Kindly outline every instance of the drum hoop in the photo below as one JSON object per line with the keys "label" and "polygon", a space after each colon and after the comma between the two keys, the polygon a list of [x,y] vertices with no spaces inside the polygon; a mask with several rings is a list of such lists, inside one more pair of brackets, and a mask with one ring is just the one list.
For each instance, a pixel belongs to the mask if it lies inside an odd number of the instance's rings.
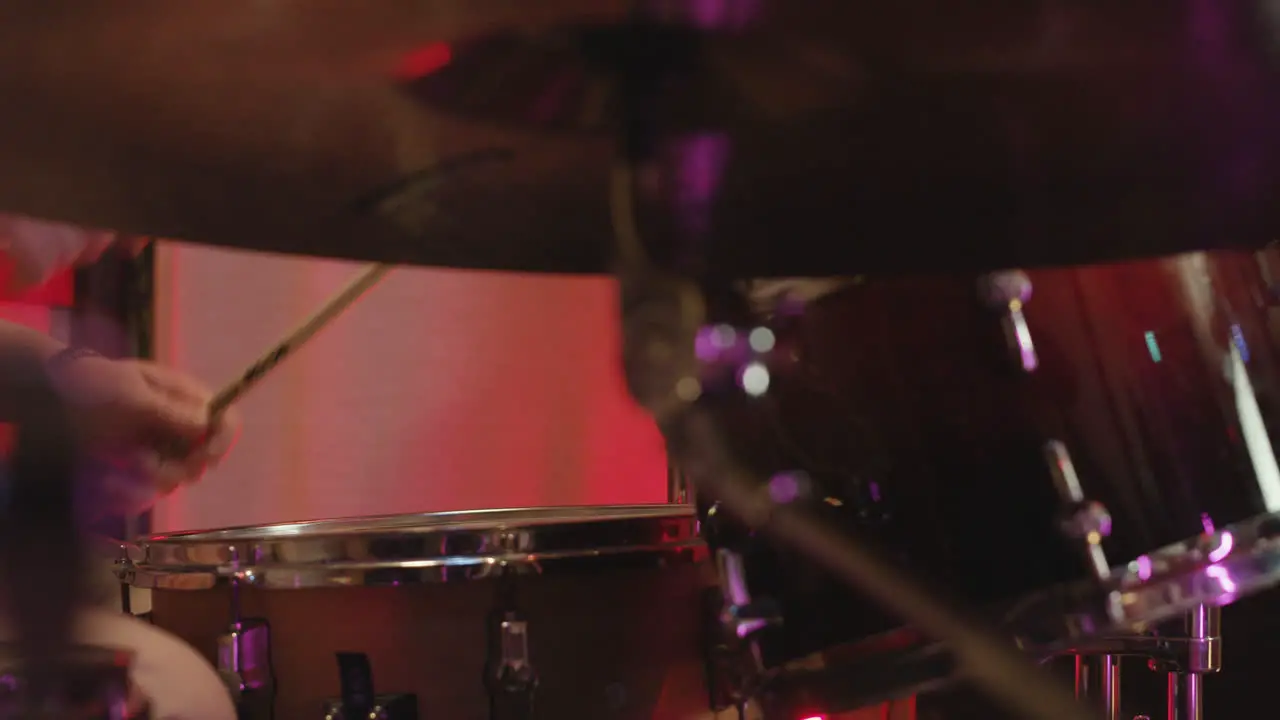
{"label": "drum hoop", "polygon": [[675,505],[635,505],[629,506],[506,509],[337,519],[152,536],[123,546],[116,571],[122,581],[140,587],[175,589],[206,589],[225,579],[267,587],[304,587],[418,584],[482,579],[505,574],[543,573],[549,569],[580,569],[588,564],[608,567],[698,562],[707,556],[692,507]]}

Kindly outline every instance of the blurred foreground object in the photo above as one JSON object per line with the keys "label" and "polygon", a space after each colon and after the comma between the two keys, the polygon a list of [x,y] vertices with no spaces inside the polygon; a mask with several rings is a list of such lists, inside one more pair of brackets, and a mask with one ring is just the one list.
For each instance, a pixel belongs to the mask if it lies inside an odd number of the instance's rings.
{"label": "blurred foreground object", "polygon": [[[1085,262],[1268,242],[1280,226],[1280,140],[1270,130],[1280,118],[1280,84],[1274,81],[1277,11],[1264,1],[1131,0],[1115,3],[912,0],[893,4],[831,0],[731,2],[709,10],[694,2],[621,4],[565,0],[533,5],[396,0],[361,3],[143,0],[125,7],[79,0],[11,4],[0,11],[0,87],[8,101],[0,125],[0,167],[23,169],[0,177],[0,208],[142,234],[268,250],[402,263],[555,272],[608,271],[606,174],[621,134],[638,169],[637,212],[651,244],[681,244],[696,235],[697,259],[653,247],[663,264],[704,264],[738,277],[1021,266]],[[399,190],[412,198],[356,213],[351,204],[423,168],[442,168]],[[485,150],[509,151],[508,160],[458,164],[450,161]]]}
{"label": "blurred foreground object", "polygon": [[10,662],[22,667],[22,688],[15,697],[22,705],[23,717],[31,717],[34,707],[63,694],[63,682],[69,680],[65,663],[73,615],[82,595],[83,560],[76,511],[77,476],[83,467],[71,415],[56,391],[37,352],[0,346],[0,416],[14,424],[15,442],[7,464],[3,466],[3,520],[0,524],[0,575],[4,581],[4,606],[17,633]]}
{"label": "blurred foreground object", "polygon": [[9,276],[2,280],[4,292],[21,293],[47,283],[62,271],[90,264],[99,259],[106,250],[118,244],[127,252],[135,255],[145,247],[150,238],[131,236],[122,236],[111,231],[86,229],[64,223],[50,222],[14,215],[0,216],[0,254],[7,256],[11,266]]}

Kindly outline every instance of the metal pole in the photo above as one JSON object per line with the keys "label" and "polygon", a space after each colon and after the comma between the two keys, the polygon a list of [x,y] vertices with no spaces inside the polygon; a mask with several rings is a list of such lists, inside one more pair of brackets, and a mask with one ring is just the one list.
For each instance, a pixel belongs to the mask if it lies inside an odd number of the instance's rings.
{"label": "metal pole", "polygon": [[1104,715],[1105,720],[1119,720],[1121,712],[1121,669],[1120,656],[1112,655],[1106,655],[1101,658],[1101,691]]}
{"label": "metal pole", "polygon": [[1181,720],[1203,720],[1203,674],[1216,672],[1221,668],[1220,646],[1217,640],[1220,634],[1221,608],[1199,605],[1188,614],[1186,624],[1190,650],[1187,671],[1183,679],[1183,702],[1184,716]]}

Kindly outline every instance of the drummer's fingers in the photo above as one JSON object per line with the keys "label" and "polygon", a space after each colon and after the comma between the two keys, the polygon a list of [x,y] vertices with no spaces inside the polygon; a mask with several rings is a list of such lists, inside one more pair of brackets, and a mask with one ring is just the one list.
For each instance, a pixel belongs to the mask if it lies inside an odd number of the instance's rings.
{"label": "drummer's fingers", "polygon": [[197,451],[202,453],[206,462],[215,465],[229,452],[239,435],[241,428],[241,417],[238,410],[233,406],[227,408],[213,418],[208,437],[202,449]]}
{"label": "drummer's fingers", "polygon": [[137,453],[135,466],[157,497],[164,497],[188,482],[196,480],[203,474],[206,463],[188,458],[176,458],[151,450],[142,450]]}

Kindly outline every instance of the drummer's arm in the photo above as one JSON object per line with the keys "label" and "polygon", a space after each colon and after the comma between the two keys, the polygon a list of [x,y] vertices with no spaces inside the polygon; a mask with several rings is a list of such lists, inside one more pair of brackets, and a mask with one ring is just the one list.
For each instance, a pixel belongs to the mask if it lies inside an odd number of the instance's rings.
{"label": "drummer's arm", "polygon": [[30,396],[24,391],[30,387],[31,377],[23,377],[25,373],[20,371],[21,365],[9,360],[22,352],[32,353],[35,360],[47,361],[66,348],[63,344],[43,333],[15,323],[0,320],[0,357],[5,361],[0,363],[0,421],[12,421],[19,408],[17,404],[24,395]]}
{"label": "drummer's arm", "polygon": [[8,321],[0,320],[0,348],[6,351],[23,350],[36,353],[41,359],[48,359],[65,349],[65,345],[49,335],[22,325]]}

